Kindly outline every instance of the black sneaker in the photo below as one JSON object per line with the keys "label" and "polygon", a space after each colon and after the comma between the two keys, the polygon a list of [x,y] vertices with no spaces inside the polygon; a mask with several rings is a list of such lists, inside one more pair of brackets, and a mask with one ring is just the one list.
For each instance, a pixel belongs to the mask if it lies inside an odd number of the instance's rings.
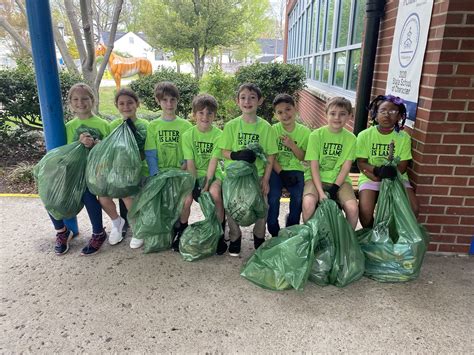
{"label": "black sneaker", "polygon": [[254,248],[257,249],[264,243],[265,239],[266,238],[259,238],[254,235],[253,234],[254,242]]}
{"label": "black sneaker", "polygon": [[55,254],[58,255],[63,255],[68,252],[69,248],[69,243],[70,241],[73,237],[73,232],[67,229],[63,232],[58,232],[56,235]]}
{"label": "black sneaker", "polygon": [[[173,240],[172,244],[172,248],[175,252],[179,252],[179,248],[180,238],[183,233],[188,226],[188,222],[184,223],[184,224],[179,221],[178,221],[173,229],[174,240]],[[179,224],[177,227],[177,223],[179,223]]]}
{"label": "black sneaker", "polygon": [[229,255],[237,257],[240,255],[241,247],[241,237],[238,238],[238,239],[234,241],[230,241],[229,248],[228,247],[229,253]]}
{"label": "black sneaker", "polygon": [[219,239],[216,251],[217,256],[218,255],[222,255],[226,252],[228,248],[227,244],[224,239],[224,235],[225,234],[221,235],[220,239]]}
{"label": "black sneaker", "polygon": [[98,234],[92,234],[92,236],[87,245],[82,249],[81,254],[82,255],[88,256],[97,253],[104,242],[107,238],[107,234],[104,230],[102,233]]}

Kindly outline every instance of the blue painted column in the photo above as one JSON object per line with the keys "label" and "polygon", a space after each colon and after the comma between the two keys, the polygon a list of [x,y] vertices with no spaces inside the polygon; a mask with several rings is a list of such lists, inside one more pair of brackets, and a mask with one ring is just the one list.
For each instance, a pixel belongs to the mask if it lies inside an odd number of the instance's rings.
{"label": "blue painted column", "polygon": [[[39,97],[41,114],[46,145],[48,150],[66,144],[66,135],[63,115],[61,95],[58,71],[52,27],[52,21],[49,0],[26,0],[26,6],[35,72]],[[78,234],[77,218],[73,218],[65,221],[66,225],[72,230],[74,234]]]}

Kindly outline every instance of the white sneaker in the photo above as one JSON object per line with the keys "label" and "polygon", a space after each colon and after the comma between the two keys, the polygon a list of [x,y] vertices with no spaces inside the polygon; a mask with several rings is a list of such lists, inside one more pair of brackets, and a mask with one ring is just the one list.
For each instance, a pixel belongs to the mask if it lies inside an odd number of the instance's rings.
{"label": "white sneaker", "polygon": [[132,237],[130,243],[130,248],[135,249],[137,249],[143,246],[144,242],[142,239],[139,239]]}
{"label": "white sneaker", "polygon": [[119,228],[118,228],[112,224],[112,228],[108,239],[110,245],[115,245],[119,243],[123,240],[122,231],[124,226],[126,222],[121,216],[120,219],[120,224]]}

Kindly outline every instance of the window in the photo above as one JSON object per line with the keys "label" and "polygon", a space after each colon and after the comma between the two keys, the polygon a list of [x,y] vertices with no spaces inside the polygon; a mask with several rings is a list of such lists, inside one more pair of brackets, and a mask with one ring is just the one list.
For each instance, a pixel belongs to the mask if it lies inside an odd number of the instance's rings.
{"label": "window", "polygon": [[134,38],[133,37],[129,37],[129,44],[134,44]]}
{"label": "window", "polygon": [[361,44],[366,0],[298,0],[288,17],[289,21],[287,59],[288,63],[302,64],[306,70],[307,80],[309,85],[329,90],[333,89],[337,91],[343,90],[352,92],[356,91],[361,57]]}

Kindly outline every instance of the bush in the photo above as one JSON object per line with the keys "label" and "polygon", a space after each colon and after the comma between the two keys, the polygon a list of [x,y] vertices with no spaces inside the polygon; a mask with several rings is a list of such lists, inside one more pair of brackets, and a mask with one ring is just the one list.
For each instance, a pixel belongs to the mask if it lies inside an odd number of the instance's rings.
{"label": "bush", "polygon": [[135,91],[147,108],[148,109],[154,111],[158,111],[159,107],[154,98],[154,88],[157,83],[163,81],[169,81],[174,83],[178,88],[180,95],[180,99],[178,103],[177,114],[183,118],[188,118],[188,116],[191,112],[191,105],[193,97],[198,94],[199,90],[198,81],[189,74],[178,73],[172,69],[161,67],[151,75],[142,77],[130,83],[130,88]]}
{"label": "bush", "polygon": [[15,166],[8,174],[8,178],[10,182],[15,183],[32,183],[34,182],[34,178],[33,171],[35,165],[34,163],[22,162]]}
{"label": "bush", "polygon": [[200,82],[200,91],[214,96],[219,104],[217,115],[218,123],[222,125],[231,119],[237,117],[240,113],[239,109],[236,103],[235,96],[237,85],[237,81],[235,76],[224,73],[218,65],[214,65],[210,69],[203,77]]}
{"label": "bush", "polygon": [[271,122],[274,115],[272,104],[273,100],[278,93],[286,93],[292,95],[297,99],[298,92],[305,87],[305,81],[306,79],[305,72],[302,66],[298,65],[282,63],[270,63],[268,64],[256,63],[249,66],[241,67],[236,74],[236,78],[238,85],[245,83],[254,83],[261,89],[264,99],[263,103],[260,107],[257,113],[260,116]]}
{"label": "bush", "polygon": [[[0,118],[2,122],[12,122],[24,131],[35,129],[42,129],[42,123],[35,75],[33,67],[30,62],[19,62],[17,68],[13,69],[0,70]],[[66,116],[68,111],[65,109],[67,104],[67,93],[71,86],[76,83],[81,81],[80,77],[64,71],[59,72],[63,107]]]}

